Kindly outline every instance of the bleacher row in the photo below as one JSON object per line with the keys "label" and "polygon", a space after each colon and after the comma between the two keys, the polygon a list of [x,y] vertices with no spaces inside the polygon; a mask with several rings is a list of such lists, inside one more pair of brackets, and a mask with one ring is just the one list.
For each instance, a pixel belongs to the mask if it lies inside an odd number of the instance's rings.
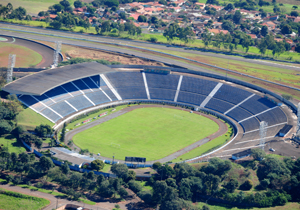
{"label": "bleacher row", "polygon": [[[220,88],[216,88],[219,82],[197,78],[172,74],[165,75],[152,73],[130,72],[111,72],[101,76],[97,75],[70,82],[54,88],[40,96],[18,95],[20,101],[29,106],[35,111],[55,122],[71,114],[89,107],[96,106],[105,103],[118,100],[114,92],[115,90],[123,100],[135,99],[136,100],[148,100],[143,73],[147,83],[150,99],[155,100],[174,101],[176,92],[178,92],[177,102],[194,105],[199,107],[211,93],[212,98],[204,105],[204,107],[224,114],[239,122],[246,132],[258,129],[260,121],[267,121],[269,126],[287,122],[286,114],[275,104],[269,100],[244,90],[223,83]],[[109,81],[110,85],[107,85],[104,81]],[[179,83],[181,76],[182,78],[181,83]],[[112,86],[114,90],[108,88]],[[179,92],[176,90],[179,86]]]}

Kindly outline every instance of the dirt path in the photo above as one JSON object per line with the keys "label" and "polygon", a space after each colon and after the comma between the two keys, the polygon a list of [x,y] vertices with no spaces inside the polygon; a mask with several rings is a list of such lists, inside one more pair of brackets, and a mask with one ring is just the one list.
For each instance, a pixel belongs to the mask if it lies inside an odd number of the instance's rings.
{"label": "dirt path", "polygon": [[[228,129],[225,123],[209,115],[204,114],[199,112],[193,112],[196,114],[201,115],[212,120],[217,123],[219,127],[218,131],[205,138],[198,141],[186,147],[179,150],[174,153],[167,156],[161,159],[152,161],[147,161],[146,164],[153,164],[153,163],[158,161],[162,163],[170,161],[206,143],[211,140],[216,138],[226,133]],[[115,113],[80,127],[68,132],[67,133],[65,138],[67,142],[72,139],[73,136],[85,130],[100,124],[114,118],[133,110],[139,108],[147,108],[156,107],[169,108],[181,110],[185,111],[190,112],[190,110],[178,107],[169,106],[165,105],[141,105],[137,106],[127,107]],[[78,158],[71,156],[73,157],[68,157],[69,160],[70,159],[77,162]],[[100,156],[100,158],[112,161],[112,158],[104,157]],[[71,155],[58,153],[66,158],[67,158],[66,156],[70,156]],[[125,161],[121,160],[116,160],[115,158],[115,161],[119,161],[121,163],[125,163]],[[87,161],[84,159],[82,159],[82,161]],[[79,149],[77,146],[77,150],[79,151]]]}

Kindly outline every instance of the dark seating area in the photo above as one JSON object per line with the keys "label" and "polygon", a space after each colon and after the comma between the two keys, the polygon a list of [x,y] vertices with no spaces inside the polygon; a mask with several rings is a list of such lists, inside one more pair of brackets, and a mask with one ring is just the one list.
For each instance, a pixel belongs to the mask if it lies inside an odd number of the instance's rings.
{"label": "dark seating area", "polygon": [[191,104],[195,105],[200,106],[201,103],[205,100],[206,96],[198,94],[182,91],[180,91],[178,97],[177,102],[188,103],[186,104]]}
{"label": "dark seating area", "polygon": [[147,99],[147,95],[146,93],[145,86],[140,86],[138,87],[133,87],[121,88],[117,88],[115,89],[122,98],[123,99]]}
{"label": "dark seating area", "polygon": [[225,112],[234,106],[234,105],[221,100],[216,99],[212,98],[211,98],[209,102],[206,104],[205,108],[207,108],[223,113]]}
{"label": "dark seating area", "polygon": [[219,90],[216,93],[213,97],[216,98],[226,101],[231,102],[229,103],[237,104],[239,103],[251,95],[253,94],[249,92],[242,89],[241,89],[224,84],[223,84]]}
{"label": "dark seating area", "polygon": [[278,107],[274,109],[266,112],[262,114],[257,116],[257,117],[260,121],[264,121],[268,123],[268,126],[270,126],[282,123],[287,122],[287,118],[284,112]]}
{"label": "dark seating area", "polygon": [[242,108],[238,107],[236,107],[226,114],[226,115],[230,117],[238,122],[251,116],[252,116],[252,114],[246,110]]}
{"label": "dark seating area", "polygon": [[153,99],[166,100],[174,101],[174,99],[176,92],[175,90],[166,89],[154,88],[149,88],[149,92],[152,100]]}
{"label": "dark seating area", "polygon": [[[62,118],[58,115],[65,117],[80,110],[109,102],[118,100],[115,95],[99,75],[95,75],[67,83],[52,89],[40,96],[33,96],[25,95],[19,96],[19,99],[36,111],[40,112],[55,122]],[[260,120],[268,122],[269,126],[286,122],[287,118],[284,112],[272,102],[266,98],[255,95],[243,103],[226,114],[228,116],[238,122],[269,109],[275,108],[257,116],[241,122],[241,126],[244,128],[245,132],[258,129]],[[148,99],[142,72],[110,72],[105,75],[113,87],[123,100],[138,99],[144,100]],[[178,93],[177,102],[191,105],[200,106],[201,104],[216,86],[218,82],[193,77],[183,76],[181,85]],[[165,75],[153,73],[145,73],[151,100],[174,101],[180,76],[175,74],[169,74]],[[212,97],[204,107],[218,112],[224,113],[251,95],[252,93],[229,85],[223,84],[213,97]]]}
{"label": "dark seating area", "polygon": [[251,131],[254,130],[259,129],[260,125],[258,120],[254,117],[253,117],[249,119],[245,121],[244,121],[241,123],[240,124],[243,128],[245,132]]}
{"label": "dark seating area", "polygon": [[138,72],[116,72],[112,73],[106,74],[107,79],[110,81],[111,85],[115,88],[136,87],[145,87],[144,82],[142,75],[142,73]]}
{"label": "dark seating area", "polygon": [[[150,73],[145,73],[146,77],[148,86],[148,88],[154,88],[167,89],[171,89],[176,90],[178,85],[179,77],[181,76],[177,75],[170,74],[166,75]],[[152,96],[151,97],[152,99]]]}
{"label": "dark seating area", "polygon": [[196,93],[204,95],[209,95],[210,93],[215,87],[218,83],[214,81],[206,80],[198,78],[184,76],[182,80],[181,86],[180,90],[183,91],[189,92]]}
{"label": "dark seating area", "polygon": [[262,112],[270,108],[272,108],[276,106],[276,105],[268,100],[268,99],[263,98],[259,97],[261,96],[255,95],[248,100],[242,104],[240,106],[245,109],[249,111],[254,115]]}

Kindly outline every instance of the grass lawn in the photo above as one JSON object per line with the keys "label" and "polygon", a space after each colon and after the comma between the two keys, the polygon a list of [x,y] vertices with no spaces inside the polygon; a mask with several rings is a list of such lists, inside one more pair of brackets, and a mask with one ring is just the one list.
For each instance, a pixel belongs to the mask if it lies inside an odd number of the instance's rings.
{"label": "grass lawn", "polygon": [[[8,5],[6,4],[10,3],[12,4],[14,8],[16,8],[20,6],[24,7],[26,9],[27,13],[34,14],[36,14],[37,15],[39,11],[45,11],[47,10],[49,6],[59,3],[60,0],[1,0],[1,4],[4,5]],[[69,0],[70,3],[73,7],[73,4],[74,0]]]}
{"label": "grass lawn", "polygon": [[[228,132],[227,133],[212,140],[199,147],[196,148],[180,156],[173,160],[171,161],[174,162],[180,162],[184,160],[190,159],[201,155],[207,152],[213,148],[223,145],[224,143],[230,139]],[[230,128],[230,127],[227,123],[228,128]]]}
{"label": "grass lawn", "polygon": [[33,66],[39,64],[42,60],[42,56],[38,53],[30,49],[23,46],[18,45],[10,43],[0,42],[0,66],[3,67],[7,67],[9,54],[16,54],[16,67],[28,67]]}
{"label": "grass lawn", "polygon": [[291,210],[297,210],[300,208],[300,204],[295,202],[290,202],[283,206],[270,207],[266,208],[241,208],[235,207],[228,205],[218,204],[210,202],[207,203],[209,204],[202,203],[204,202],[199,202],[197,206],[202,208],[202,206],[207,205],[210,209],[217,210],[250,210],[248,209],[255,210]]}
{"label": "grass lawn", "polygon": [[4,144],[3,145],[3,146],[8,147],[9,153],[14,152],[18,154],[26,151],[26,150],[21,143],[17,142],[16,137],[15,139],[12,135],[8,134],[10,135],[1,136],[0,139],[0,145]]}
{"label": "grass lawn", "polygon": [[[33,210],[37,210],[41,209],[46,206],[50,204],[50,203],[48,200],[41,198],[30,196],[18,193],[12,192],[17,195],[15,196],[11,196],[4,194],[0,194],[0,209],[11,210],[17,210],[15,209],[21,210],[25,210],[29,209]],[[9,191],[7,192],[11,192],[13,191]],[[2,191],[3,189],[0,188]]]}
{"label": "grass lawn", "polygon": [[41,124],[47,124],[51,126],[52,126],[55,124],[53,123],[44,117],[42,115],[38,114],[31,109],[29,108],[25,108],[17,117],[17,119],[18,125],[22,125],[23,126],[28,130],[34,130],[35,127]]}
{"label": "grass lawn", "polygon": [[146,157],[148,161],[151,160],[157,160],[173,153],[193,143],[210,135],[218,130],[218,125],[213,121],[202,116],[179,110],[166,108],[141,108],[132,111],[82,132],[74,136],[73,140],[76,145],[83,149],[89,149],[90,152],[95,153],[101,153],[102,156],[107,157],[111,157],[115,154],[116,159],[123,159],[127,156]]}

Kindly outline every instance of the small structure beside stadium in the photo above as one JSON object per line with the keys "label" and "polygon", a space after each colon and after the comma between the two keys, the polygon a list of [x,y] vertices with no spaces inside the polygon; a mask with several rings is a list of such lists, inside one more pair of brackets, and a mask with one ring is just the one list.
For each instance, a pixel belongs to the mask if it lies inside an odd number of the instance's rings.
{"label": "small structure beside stadium", "polygon": [[251,153],[251,149],[249,149],[236,153],[232,154],[232,158],[233,160],[237,160],[251,155],[252,151]]}
{"label": "small structure beside stadium", "polygon": [[278,133],[279,136],[281,137],[285,137],[289,132],[292,128],[294,126],[286,124]]}

